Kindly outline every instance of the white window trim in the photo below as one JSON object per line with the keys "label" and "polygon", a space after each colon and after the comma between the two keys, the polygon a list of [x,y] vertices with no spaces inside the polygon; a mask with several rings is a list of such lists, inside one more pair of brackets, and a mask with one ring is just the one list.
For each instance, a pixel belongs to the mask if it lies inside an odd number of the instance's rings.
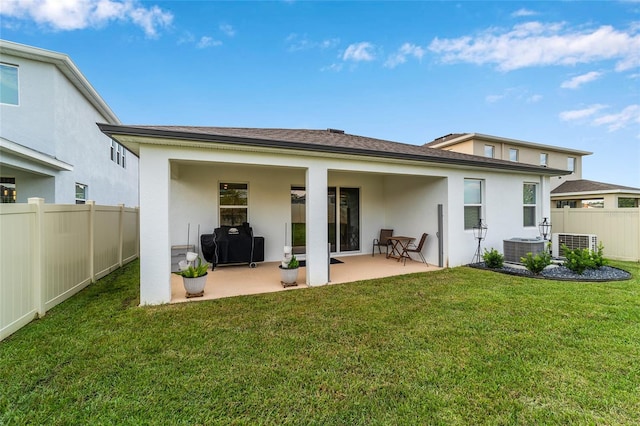
{"label": "white window trim", "polygon": [[[483,219],[484,215],[485,207],[484,208],[485,200],[485,180],[477,178],[464,178],[463,185],[463,224],[464,230],[472,232],[474,228],[465,228],[465,217],[464,208],[469,207],[480,207],[479,219]],[[480,182],[480,204],[472,203],[467,204],[464,199],[464,181],[476,181]]]}
{"label": "white window trim", "polygon": [[[74,193],[75,200],[76,204],[85,204],[88,199],[88,185],[76,182],[75,184]],[[84,198],[77,198],[77,187],[80,186],[84,188]]]}
{"label": "white window trim", "polygon": [[[484,156],[487,158],[495,158],[495,147],[494,145],[486,144],[484,146]],[[491,156],[487,156],[487,149],[490,148],[491,150]]]}
{"label": "white window trim", "polygon": [[14,68],[16,69],[17,87],[17,104],[0,102],[1,105],[4,105],[14,107],[19,107],[21,102],[20,78],[19,66],[15,64],[6,63],[4,62],[0,62],[0,66],[1,65],[9,67]]}
{"label": "white window trim", "polygon": [[[246,221],[250,223],[249,215],[250,189],[249,182],[245,182],[233,180],[220,180],[217,186],[218,220],[219,226],[222,226],[222,218],[221,211],[224,209],[240,209],[244,208],[246,211]],[[225,183],[230,184],[237,184],[246,185],[247,195],[247,205],[224,205],[224,206],[220,204],[220,185]]]}
{"label": "white window trim", "polygon": [[[540,153],[540,165],[543,166],[548,167],[549,157],[548,153]],[[544,162],[543,160],[544,157]]]}
{"label": "white window trim", "polygon": [[[523,207],[522,211],[523,217],[523,227],[528,228],[537,227],[538,209],[539,192],[539,187],[538,183],[534,182],[523,182],[523,197],[524,195],[524,185],[533,185],[535,189],[534,191],[535,199],[535,203],[531,204],[525,204],[523,198]],[[524,212],[526,207],[534,207],[534,219],[532,225],[524,225]]]}
{"label": "white window trim", "polygon": [[[513,162],[519,162],[519,150],[515,148],[509,148],[509,160]],[[515,159],[512,159],[511,156],[512,152],[515,152]]]}

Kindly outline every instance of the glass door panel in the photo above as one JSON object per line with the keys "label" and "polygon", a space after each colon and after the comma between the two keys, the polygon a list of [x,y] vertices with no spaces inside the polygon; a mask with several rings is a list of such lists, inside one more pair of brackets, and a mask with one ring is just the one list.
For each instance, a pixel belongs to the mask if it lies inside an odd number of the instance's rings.
{"label": "glass door panel", "polygon": [[340,251],[356,251],[360,249],[359,238],[359,188],[340,188]]}
{"label": "glass door panel", "polygon": [[306,191],[304,187],[291,187],[291,238],[292,252],[295,254],[304,254],[306,245]]}
{"label": "glass door panel", "polygon": [[329,187],[328,190],[328,241],[330,245],[330,251],[335,253],[337,245],[336,224],[336,187]]}

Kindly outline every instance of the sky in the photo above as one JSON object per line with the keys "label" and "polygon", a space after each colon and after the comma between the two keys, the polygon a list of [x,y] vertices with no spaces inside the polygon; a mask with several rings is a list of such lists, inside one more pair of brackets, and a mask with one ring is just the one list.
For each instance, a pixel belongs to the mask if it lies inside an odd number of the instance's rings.
{"label": "sky", "polygon": [[124,124],[175,125],[271,128],[342,129],[347,133],[419,145],[451,133],[478,133],[593,152],[583,159],[583,178],[640,188],[640,1],[498,1],[412,1],[408,2],[278,1],[0,0],[0,38],[67,54]]}

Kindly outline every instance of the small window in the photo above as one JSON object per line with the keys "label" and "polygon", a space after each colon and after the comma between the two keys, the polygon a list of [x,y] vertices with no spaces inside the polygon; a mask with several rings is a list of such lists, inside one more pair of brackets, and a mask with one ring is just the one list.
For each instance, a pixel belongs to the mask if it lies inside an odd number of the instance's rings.
{"label": "small window", "polygon": [[537,194],[537,184],[533,183],[524,183],[523,188],[523,226],[528,227],[532,227],[536,226]]}
{"label": "small window", "polygon": [[618,208],[631,208],[638,207],[638,205],[639,199],[635,198],[618,198]]}
{"label": "small window", "polygon": [[248,185],[245,183],[232,183],[224,182],[219,184],[219,218],[221,226],[239,226],[248,221]]}
{"label": "small window", "polygon": [[540,156],[540,166],[544,166],[547,167],[548,165],[548,154],[546,153],[541,153]]}
{"label": "small window", "polygon": [[573,157],[568,157],[567,164],[567,170],[572,171],[570,172],[575,172],[575,158]]}
{"label": "small window", "polygon": [[19,106],[19,96],[18,73],[18,67],[16,66],[5,64],[0,64],[0,103],[11,105]]}
{"label": "small window", "polygon": [[494,158],[495,156],[495,147],[492,145],[485,145],[484,148],[484,156],[490,158]]}
{"label": "small window", "polygon": [[85,204],[87,199],[88,187],[87,185],[76,183],[75,188],[75,200],[76,204]]}
{"label": "small window", "polygon": [[556,201],[556,208],[563,208],[566,206],[568,206],[570,208],[577,208],[577,202],[574,200],[558,200],[560,201]]}
{"label": "small window", "polygon": [[478,224],[482,216],[483,184],[483,180],[473,179],[464,179],[464,229],[468,230],[471,229]]}
{"label": "small window", "polygon": [[519,150],[514,148],[510,148],[509,151],[509,157],[510,161],[517,162],[519,161]]}
{"label": "small window", "polygon": [[2,177],[0,180],[0,189],[1,203],[16,203],[16,195],[15,178]]}
{"label": "small window", "polygon": [[126,162],[125,158],[126,149],[120,144],[112,139],[111,143],[110,154],[111,160],[117,164],[123,166],[121,167],[126,168]]}

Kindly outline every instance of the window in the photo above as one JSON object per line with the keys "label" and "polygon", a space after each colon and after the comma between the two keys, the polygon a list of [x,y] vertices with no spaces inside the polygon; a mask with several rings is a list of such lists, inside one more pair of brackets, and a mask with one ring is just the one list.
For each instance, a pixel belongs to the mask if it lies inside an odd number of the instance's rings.
{"label": "window", "polygon": [[541,153],[540,156],[540,166],[548,166],[548,154],[546,153]]}
{"label": "window", "polygon": [[577,202],[574,200],[558,200],[560,201],[556,201],[556,208],[562,208],[566,206],[570,207],[571,208],[577,208]]}
{"label": "window", "polygon": [[484,153],[485,157],[492,158],[494,158],[495,150],[494,146],[490,145],[485,145],[484,148]]}
{"label": "window", "polygon": [[16,197],[15,178],[2,177],[0,180],[0,191],[1,203],[16,203]]}
{"label": "window", "polygon": [[568,157],[567,164],[567,170],[572,171],[570,172],[575,172],[575,158],[573,157]]}
{"label": "window", "polygon": [[482,193],[483,181],[476,179],[464,179],[464,229],[471,229],[478,224],[480,219],[481,219],[483,194]]}
{"label": "window", "polygon": [[245,183],[219,183],[219,202],[220,226],[238,226],[248,221],[248,185]]}
{"label": "window", "polygon": [[510,148],[509,151],[509,157],[510,161],[517,162],[518,162],[519,158],[519,153],[518,149],[512,148]]}
{"label": "window", "polygon": [[111,140],[111,148],[110,152],[111,160],[125,168],[126,166],[125,160],[126,158],[125,156],[126,150],[123,146],[116,142],[117,141]]}
{"label": "window", "polygon": [[0,103],[11,105],[19,105],[19,96],[18,73],[18,67],[12,65],[0,63]]}
{"label": "window", "polygon": [[523,188],[523,226],[528,227],[532,227],[536,226],[536,212],[537,206],[536,202],[537,196],[537,184],[533,183],[524,183]]}
{"label": "window", "polygon": [[631,208],[638,207],[638,203],[639,199],[635,198],[618,198],[618,208]]}
{"label": "window", "polygon": [[87,185],[76,183],[75,188],[75,196],[76,204],[85,204],[87,199],[88,187]]}

